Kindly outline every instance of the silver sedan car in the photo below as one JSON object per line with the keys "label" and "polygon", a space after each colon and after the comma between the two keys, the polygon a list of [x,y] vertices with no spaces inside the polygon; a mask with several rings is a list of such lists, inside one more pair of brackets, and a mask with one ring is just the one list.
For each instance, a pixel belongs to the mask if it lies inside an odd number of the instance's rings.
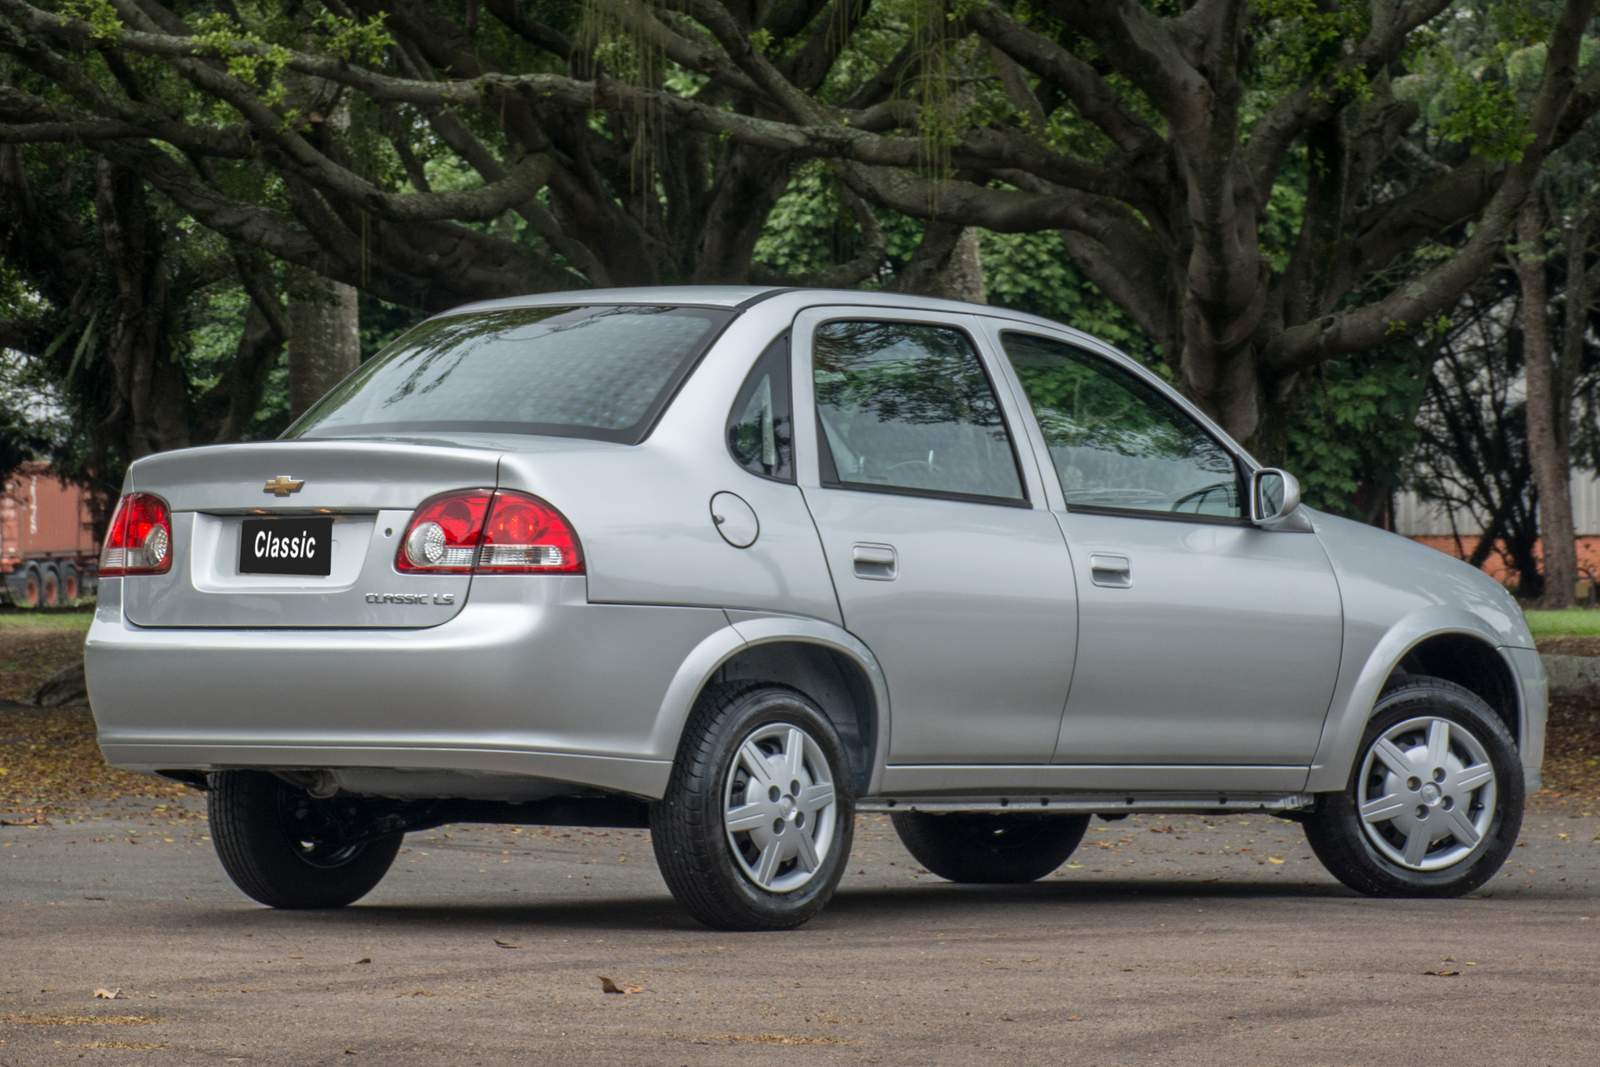
{"label": "silver sedan car", "polygon": [[1520,610],[1505,590],[1470,567],[1390,534],[1302,507],[1293,477],[1263,467],[1156,376],[1094,338],[1051,321],[988,307],[883,293],[700,286],[561,293],[475,304],[429,319],[369,361],[274,442],[180,450],[135,462],[108,537],[85,659],[101,747],[112,764],[166,775],[207,791],[213,839],[226,871],[246,894],[273,907],[335,907],[360,899],[388,870],[406,832],[458,821],[648,827],[664,879],[684,908],[711,927],[795,927],[825,905],[846,866],[856,812],[887,812],[912,855],[935,874],[960,882],[1022,882],[1047,876],[1073,852],[1091,818],[1150,812],[1262,812],[1300,822],[1331,873],[1364,894],[1442,896],[1476,889],[1507,859],[1542,761],[1547,682]]}

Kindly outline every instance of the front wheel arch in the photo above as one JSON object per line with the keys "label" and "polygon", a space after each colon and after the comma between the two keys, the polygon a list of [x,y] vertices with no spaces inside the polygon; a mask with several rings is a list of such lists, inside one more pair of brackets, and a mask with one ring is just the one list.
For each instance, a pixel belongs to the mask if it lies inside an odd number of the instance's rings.
{"label": "front wheel arch", "polygon": [[[1506,650],[1500,647],[1497,636],[1476,615],[1461,609],[1437,607],[1399,619],[1367,652],[1364,659],[1343,665],[1330,704],[1329,711],[1304,789],[1308,793],[1338,792],[1344,788],[1358,747],[1379,700],[1397,677],[1408,673],[1405,665],[1414,650],[1438,642],[1454,642],[1453,647],[1492,657],[1497,671],[1503,670],[1511,681],[1509,699],[1516,709],[1509,714],[1501,713],[1502,721],[1517,723],[1511,734],[1521,748],[1528,726],[1517,674]],[[1347,657],[1351,637],[1347,630]]]}

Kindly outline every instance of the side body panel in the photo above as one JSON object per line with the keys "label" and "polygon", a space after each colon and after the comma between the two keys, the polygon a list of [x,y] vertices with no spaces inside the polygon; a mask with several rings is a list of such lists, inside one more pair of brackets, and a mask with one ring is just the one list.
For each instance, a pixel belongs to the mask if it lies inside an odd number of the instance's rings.
{"label": "side body panel", "polygon": [[[1271,529],[1171,515],[1103,514],[1068,510],[1044,437],[1010,360],[1001,359],[1005,378],[1025,416],[1028,439],[1044,473],[1047,495],[1070,549],[1077,581],[1080,630],[1077,665],[1053,760],[1072,781],[1151,789],[1181,780],[1188,787],[1231,789],[1299,788],[1326,717],[1338,669],[1342,630],[1340,593],[1329,561],[1315,537],[1294,527]],[[984,319],[995,350],[1003,353],[1002,330],[1019,329],[1063,342],[1151,382],[1179,408],[1210,432],[1247,471],[1254,462],[1205,417],[1118,353],[1072,331]],[[1097,574],[1096,560],[1111,560],[1125,571]]]}
{"label": "side body panel", "polygon": [[[597,603],[673,604],[784,612],[839,622],[838,605],[811,519],[798,487],[756,476],[736,465],[725,444],[724,429],[734,398],[756,358],[789,323],[757,306],[735,320],[711,349],[648,439],[637,446],[555,453],[507,451],[502,458],[501,486],[532,492],[557,506],[576,528],[588,562],[590,601]],[[760,532],[748,548],[734,548],[718,532],[711,513],[711,497],[720,492],[734,492],[754,510]]]}
{"label": "side body panel", "polygon": [[[1059,516],[1078,566],[1081,628],[1078,665],[1053,762],[1065,764],[1185,764],[1306,766],[1316,748],[1336,681],[1341,643],[1340,596],[1327,560],[1315,536],[1248,527],[1066,512]],[[1091,559],[1106,553],[1128,559],[1131,579],[1128,587],[1098,585],[1089,569]]]}
{"label": "side body panel", "polygon": [[[847,629],[872,650],[887,679],[896,712],[887,752],[890,764],[1046,763],[1052,750],[1072,670],[1078,624],[1070,559],[1054,521],[1042,505],[1038,471],[1017,431],[1017,413],[1003,387],[995,390],[1021,459],[1021,476],[1031,504],[1017,507],[914,495],[824,487],[820,484],[811,362],[812,337],[816,327],[831,319],[891,319],[956,327],[970,334],[999,385],[980,330],[972,317],[870,307],[841,306],[807,309],[796,318],[793,349],[797,460],[805,496],[823,543]],[[881,564],[862,562],[862,551],[893,554],[891,577],[884,577]]]}

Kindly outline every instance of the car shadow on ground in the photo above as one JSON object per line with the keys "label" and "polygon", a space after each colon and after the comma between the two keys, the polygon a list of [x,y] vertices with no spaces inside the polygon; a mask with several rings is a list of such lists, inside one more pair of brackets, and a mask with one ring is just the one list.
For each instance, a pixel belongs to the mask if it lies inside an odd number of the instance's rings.
{"label": "car shadow on ground", "polygon": [[[1176,907],[1203,902],[1257,902],[1271,899],[1291,902],[1308,898],[1364,899],[1336,884],[1321,882],[1275,882],[1245,881],[1202,883],[1156,880],[1122,880],[1091,883],[1046,882],[1023,886],[962,886],[946,884],[840,890],[816,921],[834,929],[840,924],[910,920],[921,923],[959,916],[969,918],[993,909],[999,919],[1005,910],[1031,905],[1030,918],[1039,919],[1038,907],[1051,905],[1113,907],[1169,902]],[[327,912],[276,912],[252,908],[217,909],[209,917],[217,926],[255,929],[266,923],[312,923],[319,927],[371,930],[375,928],[504,931],[528,926],[541,929],[668,932],[704,930],[664,894],[657,896],[566,897],[531,901],[468,899],[409,904],[375,901]],[[1063,910],[1061,917],[1069,920],[1073,913]]]}

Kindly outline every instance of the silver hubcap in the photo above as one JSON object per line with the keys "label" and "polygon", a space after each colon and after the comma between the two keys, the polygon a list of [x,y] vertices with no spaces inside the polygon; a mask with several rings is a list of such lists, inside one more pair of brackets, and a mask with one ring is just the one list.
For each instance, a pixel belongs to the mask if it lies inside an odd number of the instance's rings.
{"label": "silver hubcap", "polygon": [[1356,797],[1363,829],[1370,843],[1389,860],[1410,870],[1437,871],[1461,862],[1478,848],[1488,831],[1496,805],[1496,777],[1484,746],[1465,727],[1440,718],[1425,716],[1400,722],[1375,740],[1364,758]]}
{"label": "silver hubcap", "polygon": [[808,883],[832,851],[837,825],[834,784],[829,766],[818,743],[803,730],[789,723],[769,723],[754,730],[738,747],[727,776],[724,798],[724,826],[735,860],[745,876],[758,887],[774,893],[791,893]]}

